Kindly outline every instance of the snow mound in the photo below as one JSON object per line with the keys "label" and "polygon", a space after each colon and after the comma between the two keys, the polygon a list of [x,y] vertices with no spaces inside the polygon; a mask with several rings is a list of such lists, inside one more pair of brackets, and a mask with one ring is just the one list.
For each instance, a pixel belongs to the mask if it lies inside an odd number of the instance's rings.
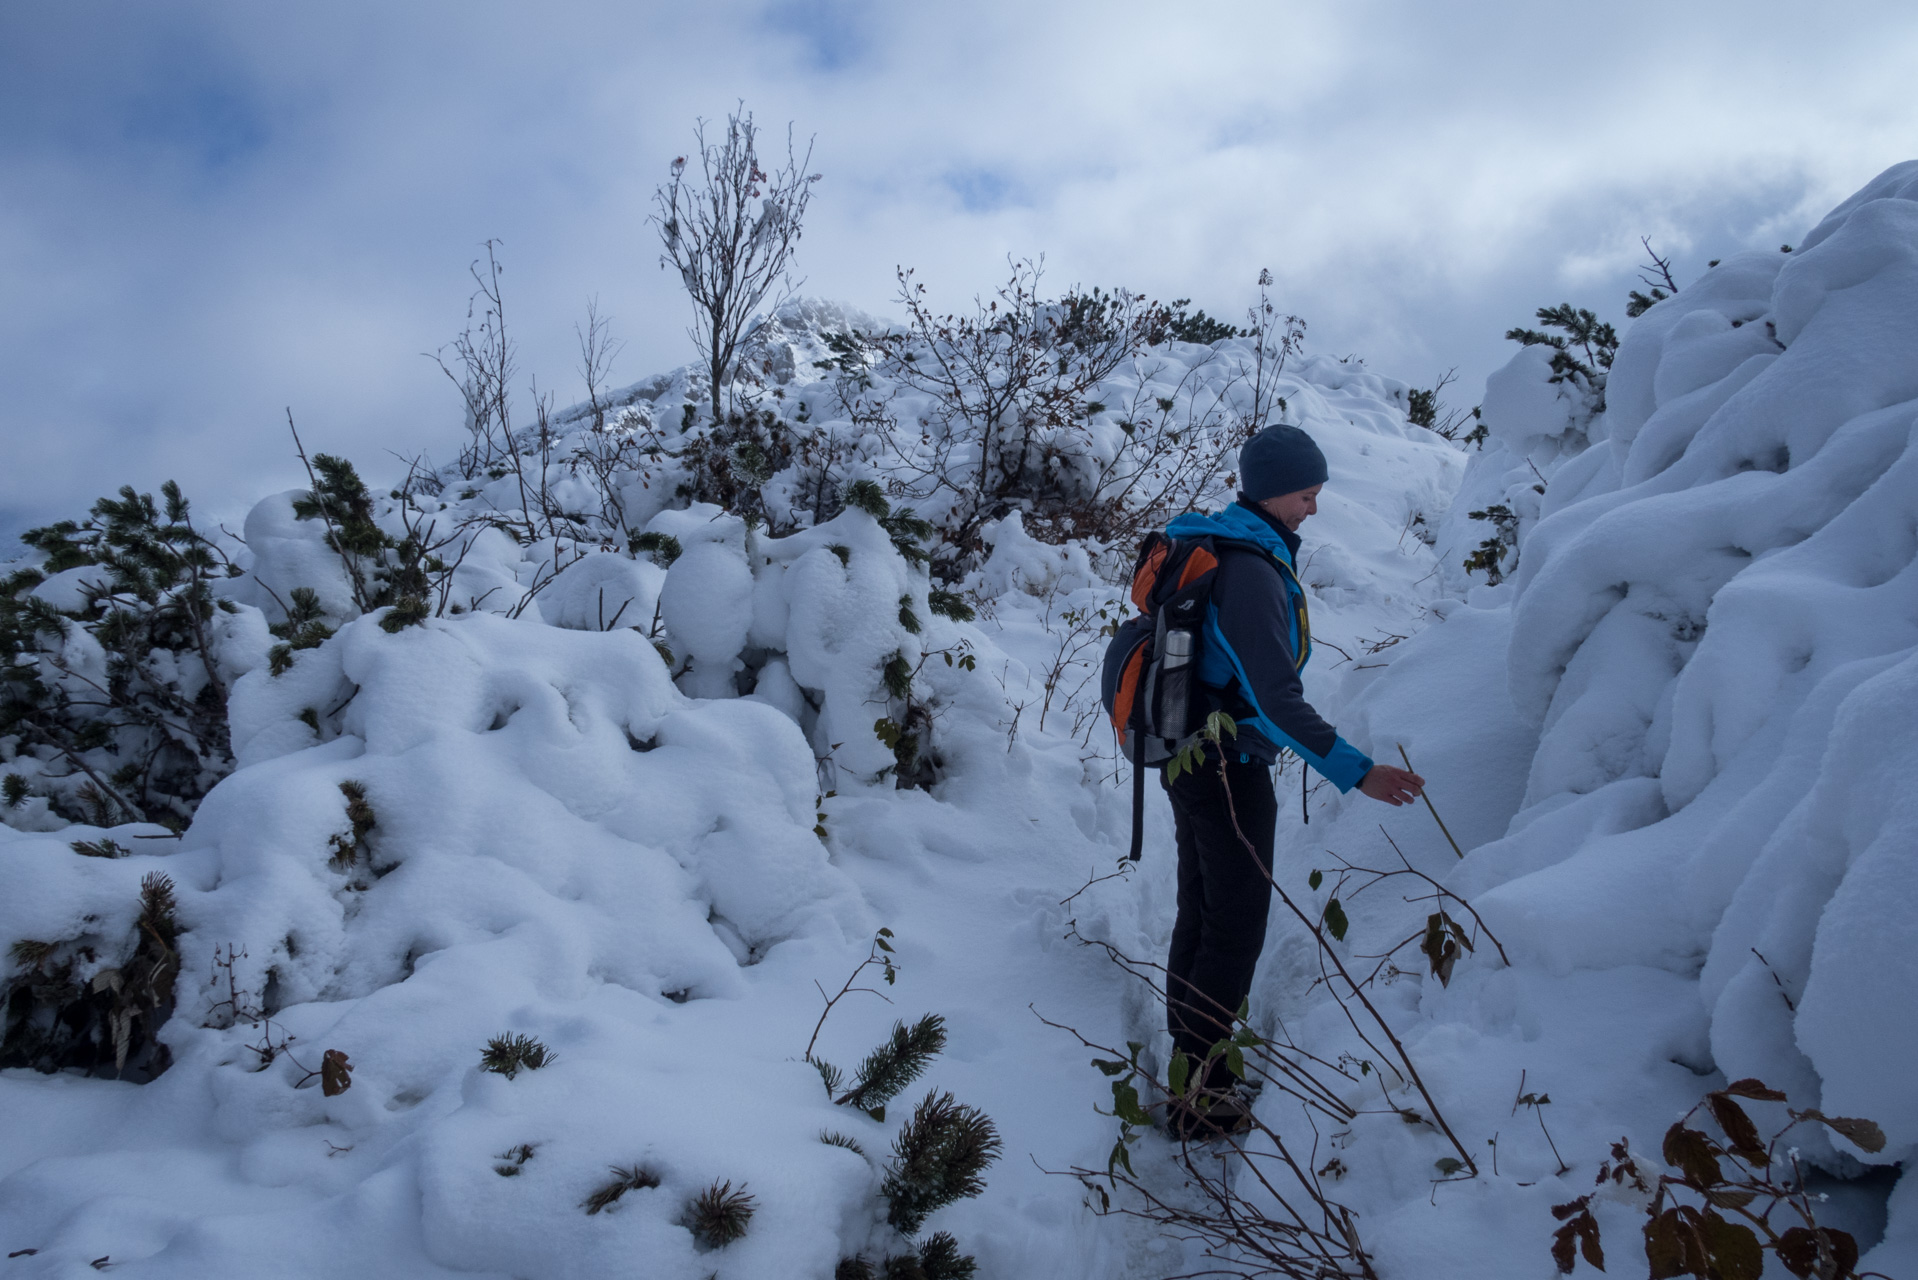
{"label": "snow mound", "polygon": [[[1918,628],[1909,606],[1918,585],[1918,373],[1908,355],[1918,342],[1918,164],[1892,169],[1821,223],[1794,254],[1744,254],[1652,310],[1624,339],[1612,376],[1615,400],[1582,498],[1543,519],[1525,550],[1510,646],[1513,700],[1543,727],[1527,790],[1528,812],[1567,805],[1613,833],[1536,850],[1531,874],[1510,880],[1496,896],[1534,925],[1541,950],[1559,963],[1595,963],[1621,940],[1570,928],[1570,913],[1607,901],[1637,933],[1634,949],[1677,967],[1704,963],[1701,992],[1712,1009],[1713,1053],[1723,1071],[1796,1084],[1829,1111],[1878,1116],[1904,1152],[1918,1142],[1898,1020],[1843,1018],[1837,1010],[1889,999],[1907,965],[1899,932],[1860,928],[1854,870],[1870,884],[1879,910],[1918,914],[1918,896],[1878,867],[1885,842],[1910,848],[1912,827],[1885,809],[1884,772],[1918,766],[1909,735],[1888,730],[1914,708],[1900,669],[1918,657]],[[1522,813],[1510,845],[1528,846]],[[1842,1087],[1814,1067],[1839,1067]]]}
{"label": "snow mound", "polygon": [[[1714,1082],[1754,1076],[1788,1092],[1793,1106],[1879,1120],[1889,1141],[1875,1154],[1811,1125],[1790,1140],[1836,1176],[1909,1160],[1918,1149],[1918,1100],[1906,1068],[1917,1045],[1906,1008],[1917,976],[1910,943],[1918,906],[1918,819],[1907,780],[1918,759],[1918,363],[1918,162],[1891,168],[1823,220],[1794,251],[1732,256],[1647,312],[1625,332],[1605,388],[1606,409],[1581,419],[1532,347],[1488,382],[1485,416],[1492,437],[1474,459],[1437,545],[1454,566],[1470,542],[1462,507],[1511,500],[1521,508],[1516,577],[1437,608],[1442,621],[1383,656],[1390,668],[1354,681],[1350,736],[1381,759],[1403,742],[1468,855],[1459,863],[1426,814],[1394,816],[1386,827],[1416,864],[1475,905],[1512,958],[1509,972],[1480,955],[1446,990],[1426,980],[1408,1042],[1433,1054],[1471,1128],[1505,1125],[1520,1070],[1555,1097],[1551,1133],[1574,1166],[1623,1133],[1646,1147]],[[1393,864],[1369,813],[1346,800],[1291,837],[1291,875],[1326,864],[1327,848],[1375,865]],[[1887,1241],[1864,1265],[1910,1266],[1910,1196],[1902,1186],[1864,1236]],[[1399,904],[1354,918],[1361,953],[1415,928],[1430,904]],[[1503,1103],[1472,1118],[1482,1079],[1510,1070]],[[1541,1029],[1574,1010],[1590,1046]],[[1433,1228],[1423,1209],[1398,1211],[1406,1232]],[[1633,1067],[1615,1056],[1633,1045],[1645,1058]]]}
{"label": "snow mound", "polygon": [[[833,411],[847,356],[834,339],[887,326],[850,308],[800,299],[754,331],[747,360],[793,439],[843,462],[826,497],[782,472],[759,495],[780,533],[682,493],[698,459],[681,404],[702,394],[690,368],[639,383],[608,398],[614,413],[567,410],[539,475],[446,470],[444,490],[373,502],[385,533],[479,519],[427,621],[388,633],[382,611],[355,618],[354,590],[319,521],[294,517],[295,493],[266,497],[247,518],[246,576],[222,587],[259,651],[229,702],[236,770],[209,794],[187,832],[0,829],[0,948],[40,939],[88,949],[80,983],[126,959],[143,875],[171,876],[183,930],[170,1068],[146,1085],[5,1071],[0,1102],[23,1126],[0,1156],[0,1236],[20,1276],[66,1274],[103,1254],[133,1275],[828,1276],[843,1256],[899,1249],[877,1194],[891,1126],[832,1103],[801,1053],[828,986],[858,963],[879,923],[896,930],[902,1007],[841,1007],[819,1048],[848,1066],[899,1016],[946,1013],[952,1042],[929,1080],[996,1118],[1008,1147],[982,1198],[940,1212],[985,1274],[1107,1276],[1165,1261],[1080,1212],[1081,1187],[1037,1168],[1103,1161],[1112,1130],[1094,1106],[1107,1088],[1072,1042],[1028,1015],[1028,1003],[1110,1041],[1155,1036],[1162,1016],[1110,967],[1060,940],[1072,918],[1147,954],[1164,945],[1174,894],[1171,859],[1073,896],[1122,852],[1130,810],[1093,677],[1118,600],[1108,546],[1043,541],[1016,507],[983,526],[979,567],[951,588],[978,612],[970,623],[902,553],[899,526],[841,499],[845,480],[874,475],[882,441]],[[1335,712],[1338,656],[1413,630],[1442,590],[1427,540],[1465,469],[1458,450],[1404,420],[1405,387],[1350,361],[1302,358],[1275,388],[1328,454],[1332,480],[1301,559],[1325,656],[1309,673],[1314,698]],[[1126,437],[1118,406],[1163,401],[1194,417],[1235,395],[1232,342],[1160,346],[1112,375],[1086,431],[1110,455]],[[683,1223],[688,1200],[719,1180],[747,1187],[758,1208],[744,1240],[703,1252]],[[663,446],[590,500],[568,450],[655,424]],[[338,634],[265,663],[261,629],[309,587]],[[621,504],[590,537],[528,537],[528,493],[565,513]],[[489,1039],[534,1036],[554,1060],[510,1079],[479,1067]],[[656,1177],[597,1214],[584,1208],[617,1167]],[[351,1060],[352,1087],[331,1097],[314,1074],[329,1049]],[[117,837],[130,857],[79,857],[70,841]],[[880,387],[903,422],[931,409],[899,387]],[[1166,848],[1170,819],[1156,793],[1147,819]],[[819,1141],[823,1130],[852,1134],[867,1154]]]}

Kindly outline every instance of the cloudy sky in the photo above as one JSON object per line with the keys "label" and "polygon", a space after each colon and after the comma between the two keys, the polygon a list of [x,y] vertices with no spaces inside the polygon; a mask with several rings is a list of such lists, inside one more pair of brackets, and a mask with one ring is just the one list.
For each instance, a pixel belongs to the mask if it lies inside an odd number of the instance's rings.
{"label": "cloudy sky", "polygon": [[648,199],[701,117],[720,118],[742,98],[763,123],[815,136],[819,185],[799,260],[807,290],[888,312],[895,265],[914,266],[938,299],[958,303],[994,285],[1008,255],[1044,255],[1052,284],[1121,285],[1237,317],[1262,266],[1274,270],[1281,304],[1307,317],[1310,350],[1363,356],[1374,370],[1423,386],[1456,365],[1467,406],[1509,346],[1499,336],[1541,304],[1573,300],[1618,321],[1648,234],[1686,279],[1729,250],[1786,243],[1880,169],[1918,155],[1918,10],[1908,3],[1626,2],[1592,6],[1421,0],[1221,0],[1185,5],[994,0],[941,5],[830,0],[506,4],[330,0],[326,3],[0,3],[0,533],[82,510],[97,493],[178,477],[206,512],[236,521],[250,499],[297,482],[283,415],[290,406],[310,447],[348,454],[383,476],[397,453],[453,454],[459,433],[456,396],[428,358],[463,325],[472,256],[497,237],[524,370],[570,400],[575,323],[594,296],[626,344],[614,373],[627,382],[687,359],[686,303],[659,267]]}

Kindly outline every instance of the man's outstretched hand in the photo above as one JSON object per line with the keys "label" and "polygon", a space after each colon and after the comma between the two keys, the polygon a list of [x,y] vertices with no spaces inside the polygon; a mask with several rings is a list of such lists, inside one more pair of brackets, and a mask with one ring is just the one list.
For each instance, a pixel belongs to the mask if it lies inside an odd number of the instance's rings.
{"label": "man's outstretched hand", "polygon": [[1396,806],[1410,804],[1420,796],[1425,780],[1413,772],[1382,764],[1375,764],[1357,786],[1368,797]]}

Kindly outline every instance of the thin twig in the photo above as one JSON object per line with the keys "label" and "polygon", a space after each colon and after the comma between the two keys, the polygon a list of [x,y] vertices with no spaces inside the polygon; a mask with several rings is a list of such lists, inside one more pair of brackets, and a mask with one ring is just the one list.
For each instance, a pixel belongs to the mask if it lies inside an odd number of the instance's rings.
{"label": "thin twig", "polygon": [[[1464,858],[1464,853],[1438,814],[1429,796],[1429,790],[1422,788],[1421,795],[1443,834],[1460,859]],[[1416,773],[1402,744],[1396,744],[1406,765],[1408,771]]]}
{"label": "thin twig", "polygon": [[1219,761],[1221,784],[1227,803],[1229,817],[1241,842],[1282,902],[1313,935],[1319,944],[1321,966],[1329,959],[1351,992],[1391,1043],[1406,1074],[1427,1104],[1435,1121],[1473,1174],[1477,1174],[1476,1164],[1470,1153],[1451,1130],[1436,1102],[1423,1082],[1409,1056],[1389,1024],[1369,1000],[1325,939],[1322,930],[1292,899],[1271,875],[1240,826],[1227,777],[1224,754],[1221,749]]}
{"label": "thin twig", "polygon": [[817,1039],[829,1015],[838,1002],[847,995],[856,992],[875,994],[890,1004],[890,998],[875,989],[853,986],[864,969],[874,964],[884,965],[889,975],[895,969],[885,953],[891,949],[884,946],[883,938],[890,935],[890,931],[882,929],[875,936],[869,955],[856,966],[838,993],[827,998],[823,987],[815,980],[815,985],[826,1002],[807,1044],[803,1057],[810,1063]]}

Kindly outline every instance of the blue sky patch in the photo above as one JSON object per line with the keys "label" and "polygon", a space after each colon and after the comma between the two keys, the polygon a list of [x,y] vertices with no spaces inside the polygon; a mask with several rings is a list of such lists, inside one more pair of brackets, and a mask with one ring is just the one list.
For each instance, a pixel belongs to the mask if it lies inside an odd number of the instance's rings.
{"label": "blue sky patch", "polygon": [[869,5],[862,0],[777,0],[765,10],[766,23],[773,31],[799,39],[806,53],[806,62],[812,69],[825,72],[843,71],[862,61],[872,46],[868,31],[872,18]]}

